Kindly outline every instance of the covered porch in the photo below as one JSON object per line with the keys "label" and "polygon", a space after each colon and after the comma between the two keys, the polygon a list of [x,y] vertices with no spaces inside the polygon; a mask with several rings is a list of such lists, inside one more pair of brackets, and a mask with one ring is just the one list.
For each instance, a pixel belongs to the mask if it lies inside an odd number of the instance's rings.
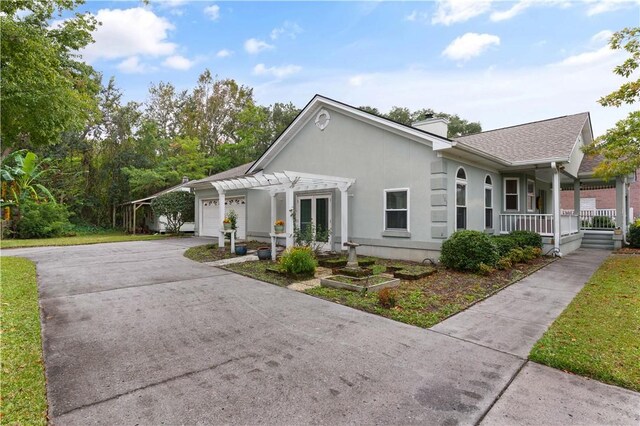
{"label": "covered porch", "polygon": [[[269,234],[273,247],[277,238],[284,239],[286,248],[292,247],[295,242],[295,229],[300,226],[300,217],[296,217],[296,212],[299,208],[301,199],[315,199],[309,195],[335,190],[339,191],[340,210],[339,214],[340,230],[340,246],[344,248],[344,243],[348,241],[349,233],[348,191],[356,180],[351,178],[287,171],[267,173],[261,171],[255,174],[212,181],[208,183],[216,190],[218,197],[218,213],[219,223],[218,246],[224,248],[225,240],[225,233],[230,232],[224,230],[223,220],[227,215],[225,208],[225,198],[228,192],[255,190],[268,192],[270,196],[270,223]],[[277,197],[280,193],[284,195],[286,217],[284,232],[274,232],[274,224],[277,219]],[[323,226],[331,227],[330,211],[329,211],[327,224]],[[275,257],[275,250],[272,249],[272,257]],[[332,229],[327,229],[331,233]]]}

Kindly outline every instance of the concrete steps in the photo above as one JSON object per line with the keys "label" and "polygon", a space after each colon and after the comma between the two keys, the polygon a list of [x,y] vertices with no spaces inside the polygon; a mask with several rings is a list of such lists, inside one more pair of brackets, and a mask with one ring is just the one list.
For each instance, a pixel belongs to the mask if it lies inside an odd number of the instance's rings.
{"label": "concrete steps", "polygon": [[581,248],[590,248],[610,250],[614,250],[613,235],[613,231],[584,231],[583,240],[582,238]]}

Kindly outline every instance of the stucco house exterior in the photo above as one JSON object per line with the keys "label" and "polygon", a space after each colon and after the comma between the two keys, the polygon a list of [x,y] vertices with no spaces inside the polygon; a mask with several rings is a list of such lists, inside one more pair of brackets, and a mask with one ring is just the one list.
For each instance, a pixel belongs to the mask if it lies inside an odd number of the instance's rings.
{"label": "stucco house exterior", "polygon": [[[165,216],[156,216],[150,206],[152,201],[156,198],[167,193],[177,191],[191,191],[189,185],[189,178],[184,176],[181,183],[140,199],[130,201],[121,205],[123,222],[123,226],[126,231],[135,234],[138,229],[143,229],[147,231],[158,233],[166,233],[167,220]],[[180,232],[187,233],[194,232],[195,226],[195,222],[186,222],[180,227]]]}
{"label": "stucco house exterior", "polygon": [[[359,243],[358,253],[391,258],[419,260],[438,257],[442,242],[457,230],[470,229],[496,234],[523,228],[542,234],[546,249],[561,254],[580,248],[582,234],[577,213],[560,215],[560,187],[568,185],[574,186],[576,200],[580,197],[579,170],[583,156],[581,146],[593,140],[589,113],[583,113],[493,130],[454,139],[447,138],[447,121],[434,117],[408,127],[317,94],[257,161],[187,184],[196,192],[195,234],[216,237],[224,244],[221,222],[230,207],[239,215],[238,238],[273,240],[280,239],[288,246],[293,245],[294,228],[315,227],[329,231],[325,248],[340,251],[347,240]],[[625,179],[617,179],[622,219]],[[286,222],[285,232],[275,235],[273,225],[277,218]]]}

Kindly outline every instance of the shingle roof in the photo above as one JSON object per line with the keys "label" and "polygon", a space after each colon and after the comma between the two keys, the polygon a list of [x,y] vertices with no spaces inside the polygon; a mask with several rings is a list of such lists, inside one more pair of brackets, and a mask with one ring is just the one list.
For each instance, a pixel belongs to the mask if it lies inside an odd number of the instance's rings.
{"label": "shingle roof", "polygon": [[191,184],[195,184],[207,182],[211,182],[224,179],[228,179],[243,176],[245,176],[250,167],[255,163],[251,162],[227,170],[214,175],[209,176],[205,178],[188,182]]}
{"label": "shingle roof", "polygon": [[601,155],[585,155],[580,165],[578,175],[588,175],[593,173],[593,171],[598,164],[603,161],[604,157]]}
{"label": "shingle roof", "polygon": [[556,158],[569,158],[577,139],[590,115],[586,112],[573,115],[564,116],[520,125],[483,132],[453,139],[463,146],[467,146],[484,152],[499,159],[509,162],[533,162],[537,160],[542,160]]}

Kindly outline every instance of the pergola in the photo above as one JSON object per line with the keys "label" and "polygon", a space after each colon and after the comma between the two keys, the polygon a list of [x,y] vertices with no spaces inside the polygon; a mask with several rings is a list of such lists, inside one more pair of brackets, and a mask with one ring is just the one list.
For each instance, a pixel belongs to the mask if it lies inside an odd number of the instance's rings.
{"label": "pergola", "polygon": [[[294,212],[294,192],[339,189],[341,196],[341,231],[342,247],[348,240],[348,189],[355,183],[356,179],[288,171],[281,172],[267,173],[261,172],[251,175],[219,180],[210,182],[219,194],[219,216],[220,224],[219,247],[224,247],[223,221],[226,216],[225,207],[225,191],[252,189],[268,191],[271,196],[271,225],[276,221],[276,194],[285,193],[286,212]],[[293,239],[294,225],[292,220],[287,220],[285,224],[286,248],[293,246]]]}

